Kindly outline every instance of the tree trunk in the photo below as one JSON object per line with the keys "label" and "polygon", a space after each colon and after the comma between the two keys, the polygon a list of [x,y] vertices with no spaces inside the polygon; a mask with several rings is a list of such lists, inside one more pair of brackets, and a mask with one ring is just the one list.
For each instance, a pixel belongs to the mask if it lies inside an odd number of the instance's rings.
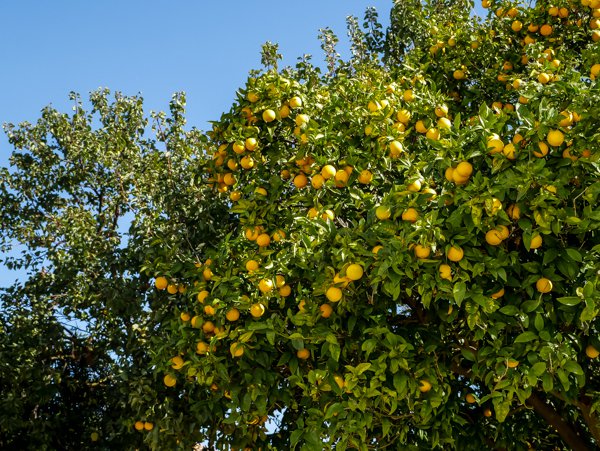
{"label": "tree trunk", "polygon": [[591,407],[587,404],[581,403],[577,403],[580,408],[583,418],[596,442],[597,446],[600,445],[600,420],[596,414],[591,412]]}
{"label": "tree trunk", "polygon": [[550,425],[554,428],[568,446],[575,451],[587,451],[590,449],[588,445],[566,421],[557,413],[555,409],[544,400],[534,393],[528,398],[527,403],[532,406],[537,413]]}

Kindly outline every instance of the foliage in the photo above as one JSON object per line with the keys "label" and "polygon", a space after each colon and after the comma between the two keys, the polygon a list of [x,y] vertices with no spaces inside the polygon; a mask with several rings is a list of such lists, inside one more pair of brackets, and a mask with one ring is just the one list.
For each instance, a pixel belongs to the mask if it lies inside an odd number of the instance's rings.
{"label": "foliage", "polygon": [[[385,38],[375,12],[368,10],[362,31],[356,18],[348,18],[353,57],[349,62],[339,61],[332,30],[322,30],[322,48],[326,54],[326,76],[305,57],[295,68],[276,69],[277,46],[265,45],[262,59],[269,68],[252,74],[230,110],[205,134],[184,130],[184,98],[176,96],[171,104],[171,116],[154,115],[156,140],[145,138],[141,100],[118,97],[109,105],[106,91],[92,95],[100,126],[78,106],[71,117],[47,109],[36,126],[9,127],[11,141],[19,151],[3,174],[0,212],[4,245],[13,240],[30,245],[23,260],[13,263],[31,268],[31,280],[4,293],[1,302],[14,307],[2,319],[11,336],[0,343],[3,366],[27,329],[48,332],[56,346],[49,357],[26,341],[29,355],[50,358],[67,354],[72,341],[57,319],[61,314],[93,325],[86,339],[99,352],[91,364],[95,370],[84,376],[71,364],[44,369],[54,378],[69,376],[85,393],[96,381],[111,389],[91,398],[119,412],[119,417],[85,413],[86,433],[95,427],[102,432],[98,447],[126,441],[156,449],[187,448],[202,440],[219,449],[587,449],[598,442],[600,7],[595,1],[561,2],[555,8],[542,0],[532,7],[485,1],[494,10],[483,22],[470,17],[467,2],[396,2]],[[19,412],[25,422],[0,433],[0,444],[48,420],[32,417],[30,405]],[[31,361],[17,364],[24,385],[32,385],[35,400],[44,397],[42,377],[32,374]],[[2,393],[18,398],[20,390],[2,378]],[[124,215],[132,222],[125,241],[118,223]],[[137,420],[157,425],[144,433],[135,431]],[[49,385],[61,396],[68,390],[58,384]]]}

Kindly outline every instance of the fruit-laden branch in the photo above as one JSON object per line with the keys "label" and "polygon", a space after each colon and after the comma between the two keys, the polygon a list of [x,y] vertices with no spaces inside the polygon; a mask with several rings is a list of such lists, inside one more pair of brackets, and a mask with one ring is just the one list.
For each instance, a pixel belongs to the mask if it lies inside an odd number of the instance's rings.
{"label": "fruit-laden branch", "polygon": [[555,429],[567,445],[574,451],[586,451],[590,449],[588,445],[583,440],[569,424],[544,400],[534,393],[528,398],[527,403],[532,406],[537,413],[550,425]]}

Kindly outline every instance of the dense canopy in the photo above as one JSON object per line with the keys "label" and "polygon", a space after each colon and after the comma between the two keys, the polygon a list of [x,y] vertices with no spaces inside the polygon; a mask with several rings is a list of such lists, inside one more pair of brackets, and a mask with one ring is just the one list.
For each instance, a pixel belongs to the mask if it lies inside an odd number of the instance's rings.
{"label": "dense canopy", "polygon": [[0,245],[25,245],[23,255],[7,263],[29,269],[29,279],[1,292],[0,385],[2,396],[0,446],[187,449],[200,442],[219,449],[592,449],[600,441],[599,398],[600,157],[600,1],[537,3],[534,7],[484,0],[491,13],[485,21],[472,17],[469,1],[395,2],[389,29],[384,33],[373,10],[367,11],[363,28],[353,17],[347,18],[353,58],[341,62],[334,48],[338,38],[327,28],[320,33],[327,68],[321,70],[305,57],[293,68],[278,69],[277,45],[263,46],[263,71],[253,71],[232,106],[207,133],[185,127],[184,95],[174,96],[169,113],[144,117],[141,98],[93,92],[90,113],[75,94],[77,109],[69,116],[47,107],[37,123],[6,127],[14,150],[11,168],[0,171]]}

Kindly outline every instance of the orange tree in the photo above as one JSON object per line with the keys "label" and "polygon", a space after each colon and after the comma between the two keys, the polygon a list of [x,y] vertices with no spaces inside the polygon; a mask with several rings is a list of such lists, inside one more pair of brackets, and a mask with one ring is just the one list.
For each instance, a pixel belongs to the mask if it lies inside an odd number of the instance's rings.
{"label": "orange tree", "polygon": [[[353,59],[339,62],[335,50],[336,36],[328,29],[321,34],[328,69],[325,75],[304,59],[293,69],[277,70],[276,46],[264,46],[265,71],[252,73],[229,112],[220,117],[190,164],[190,183],[229,214],[229,221],[215,225],[219,239],[190,241],[159,233],[150,245],[143,271],[156,280],[149,302],[156,322],[149,337],[154,363],[150,382],[131,392],[131,402],[160,425],[148,437],[149,443],[182,443],[205,439],[218,448],[286,449],[483,448],[514,449],[568,447],[587,450],[600,440],[598,417],[598,260],[600,248],[598,203],[600,94],[596,79],[600,70],[598,1],[538,3],[533,7],[486,0],[492,11],[484,22],[471,19],[467,2],[397,2],[386,38],[370,10],[363,31],[352,17],[349,22]],[[192,220],[182,227],[192,233],[199,224]],[[193,210],[194,203],[180,206],[183,211]]]}
{"label": "orange tree", "polygon": [[[0,172],[0,246],[16,241],[29,245],[23,259],[9,263],[31,269],[29,282],[1,292],[0,391],[11,410],[1,409],[0,446],[23,448],[28,436],[48,447],[116,447],[187,448],[202,441],[219,449],[517,449],[594,448],[600,439],[598,416],[598,358],[599,148],[600,2],[537,1],[534,7],[484,0],[490,16],[480,22],[471,17],[469,1],[396,1],[385,34],[373,10],[367,10],[363,28],[354,17],[347,20],[353,58],[340,62],[331,29],[321,33],[327,64],[324,73],[304,57],[295,68],[278,69],[277,46],[264,45],[264,71],[253,72],[232,107],[207,134],[186,130],[182,96],[174,97],[170,115],[155,115],[155,139],[146,138],[140,99],[119,97],[111,104],[105,92],[92,95],[92,113],[85,114],[80,103],[71,117],[48,108],[36,125],[9,126],[14,168]],[[91,324],[85,336],[70,336],[59,315]],[[132,218],[126,234],[118,224]]]}

